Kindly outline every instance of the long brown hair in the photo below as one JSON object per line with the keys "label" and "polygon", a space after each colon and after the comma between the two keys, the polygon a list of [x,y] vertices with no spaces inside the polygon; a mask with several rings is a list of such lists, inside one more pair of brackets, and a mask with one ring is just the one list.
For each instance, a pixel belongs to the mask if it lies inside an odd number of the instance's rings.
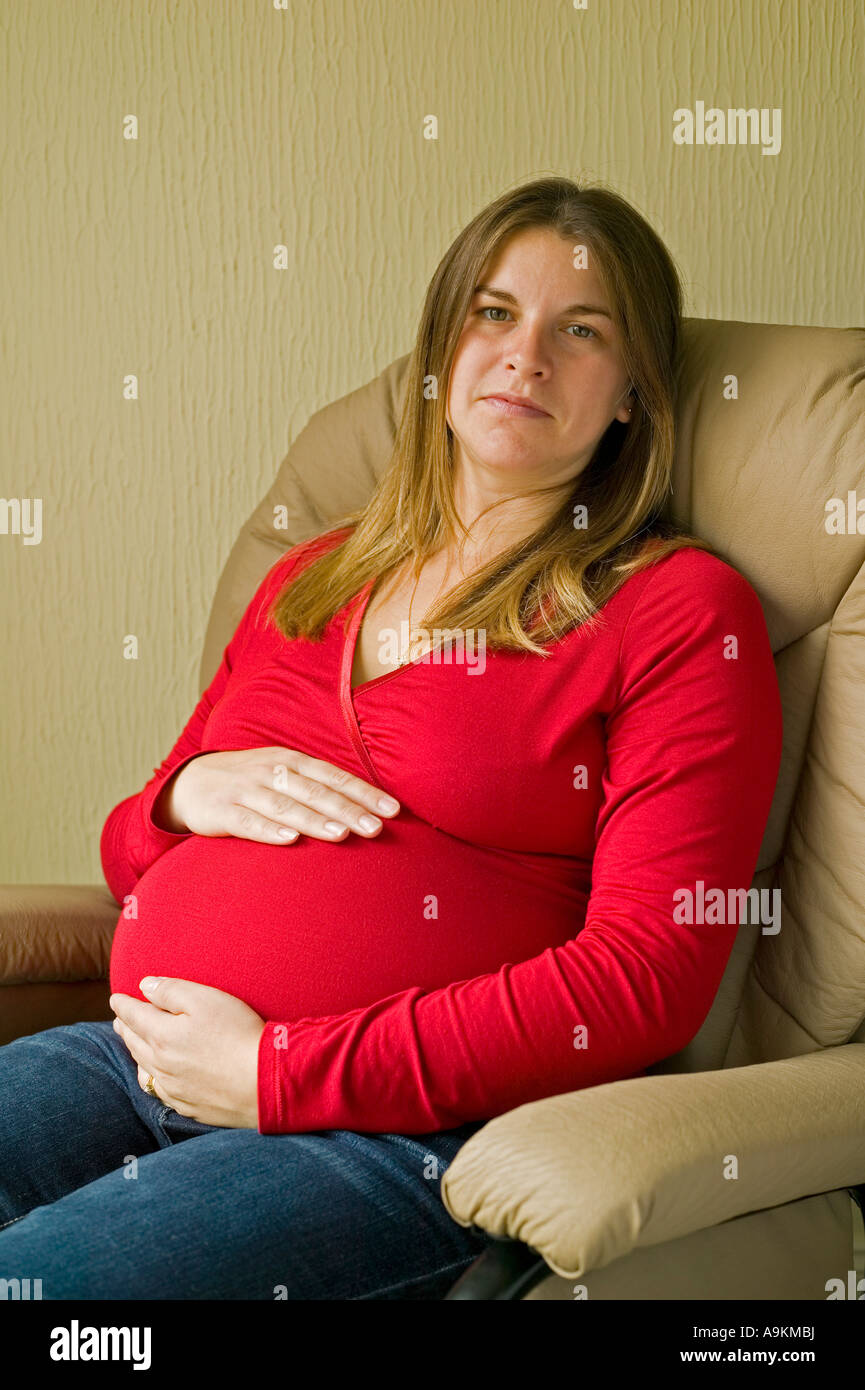
{"label": "long brown hair", "polygon": [[[484,630],[487,646],[545,653],[528,629],[553,642],[574,626],[597,621],[598,610],[630,576],[684,545],[718,552],[662,515],[671,489],[675,399],[680,347],[682,292],[677,270],[663,243],[642,216],[622,198],[601,184],[582,186],[563,177],[544,177],[504,193],[475,216],[457,236],[438,265],[427,290],[413,351],[405,374],[403,399],[391,457],[366,507],[343,518],[333,531],[350,528],[349,535],[306,564],[283,588],[271,606],[270,618],[286,637],[320,638],[329,620],[373,577],[383,576],[410,557],[415,577],[428,557],[467,532],[455,510],[452,493],[453,437],[446,420],[447,385],[455,352],[482,268],[507,237],[522,228],[545,227],[586,246],[605,289],[623,347],[623,364],[637,398],[630,423],[611,422],[593,456],[558,509],[525,538],[507,548],[450,591],[422,619],[426,628]],[[588,528],[577,529],[573,512],[579,503],[587,507]]]}

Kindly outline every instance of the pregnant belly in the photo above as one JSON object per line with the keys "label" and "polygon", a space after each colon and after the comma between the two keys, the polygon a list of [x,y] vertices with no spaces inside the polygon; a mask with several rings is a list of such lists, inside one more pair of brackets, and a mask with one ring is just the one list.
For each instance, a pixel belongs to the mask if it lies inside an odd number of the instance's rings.
{"label": "pregnant belly", "polygon": [[271,846],[231,837],[192,837],[168,851],[145,872],[134,889],[135,917],[121,914],[112,943],[110,989],[142,998],[137,982],[147,974],[177,977],[209,985],[239,997],[264,1018],[283,1021],[346,1012],[412,986],[433,989],[531,957],[576,935],[585,917],[588,878],[573,860],[481,848],[443,833],[404,811],[371,841],[353,835],[337,845],[304,837],[291,846]]}

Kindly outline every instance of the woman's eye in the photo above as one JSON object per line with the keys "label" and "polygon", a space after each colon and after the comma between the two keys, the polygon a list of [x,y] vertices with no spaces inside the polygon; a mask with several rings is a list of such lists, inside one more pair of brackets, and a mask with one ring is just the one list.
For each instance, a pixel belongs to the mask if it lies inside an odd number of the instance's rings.
{"label": "woman's eye", "polygon": [[[478,310],[478,314],[482,316],[487,314],[500,313],[507,315],[508,311],[499,306],[484,306]],[[568,328],[576,328],[593,337],[597,337],[596,332],[585,325],[573,324]],[[487,322],[502,322],[505,320],[496,320],[488,319]],[[584,341],[588,339],[581,339]]]}

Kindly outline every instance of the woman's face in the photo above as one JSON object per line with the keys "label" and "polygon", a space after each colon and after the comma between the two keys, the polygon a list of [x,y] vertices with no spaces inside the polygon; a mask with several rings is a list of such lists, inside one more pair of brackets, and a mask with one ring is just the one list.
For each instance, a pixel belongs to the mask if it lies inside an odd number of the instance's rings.
{"label": "woman's face", "polygon": [[[478,485],[545,486],[574,479],[587,465],[612,419],[629,422],[628,378],[622,363],[618,335],[611,318],[588,309],[611,310],[587,250],[588,269],[574,267],[574,242],[547,228],[528,228],[512,234],[482,271],[480,283],[493,288],[474,293],[458,344],[449,380],[447,420],[453,434],[457,470],[468,467]],[[533,399],[547,414],[510,413],[488,398],[502,392]]]}

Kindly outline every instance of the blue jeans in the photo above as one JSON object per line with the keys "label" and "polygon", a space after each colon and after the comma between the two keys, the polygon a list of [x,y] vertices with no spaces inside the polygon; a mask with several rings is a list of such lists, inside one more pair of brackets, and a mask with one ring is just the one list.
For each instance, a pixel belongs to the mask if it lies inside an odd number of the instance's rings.
{"label": "blue jeans", "polygon": [[460,1227],[448,1214],[440,1197],[440,1176],[480,1121],[449,1131],[413,1136],[332,1130],[282,1135],[208,1125],[179,1114],[139,1086],[136,1064],[109,1020],[56,1027],[0,1045],[0,1279],[41,1280],[42,1299],[275,1300],[440,1299],[493,1238],[478,1229]]}

